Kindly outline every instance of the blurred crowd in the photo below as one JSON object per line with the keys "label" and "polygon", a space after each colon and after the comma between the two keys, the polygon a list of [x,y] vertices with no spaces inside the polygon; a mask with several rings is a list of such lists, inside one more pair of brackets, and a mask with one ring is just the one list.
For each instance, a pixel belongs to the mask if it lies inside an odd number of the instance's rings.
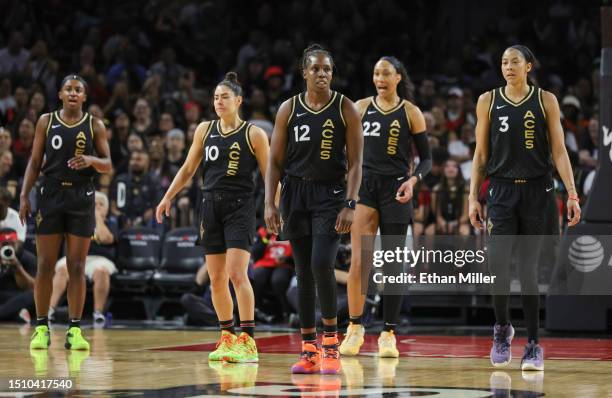
{"label": "blurred crowd", "polygon": [[[165,230],[195,224],[201,176],[177,196],[170,221],[159,227],[153,221],[153,209],[184,161],[198,122],[215,118],[211,92],[228,70],[237,71],[245,93],[242,118],[258,125],[271,136],[276,110],[283,101],[304,88],[299,65],[302,51],[310,42],[319,42],[330,50],[335,62],[333,87],[354,100],[375,94],[371,79],[374,62],[382,55],[394,55],[404,62],[411,79],[411,99],[423,110],[433,154],[433,170],[415,191],[413,234],[474,234],[467,217],[467,196],[475,138],[475,105],[478,94],[504,84],[500,71],[500,56],[507,46],[518,43],[528,45],[538,58],[535,76],[538,85],[559,97],[566,143],[581,197],[588,196],[598,158],[598,123],[600,30],[597,4],[576,4],[563,0],[543,2],[502,1],[491,4],[416,0],[407,4],[399,0],[340,0],[332,2],[294,0],[276,3],[262,1],[172,1],[147,0],[113,3],[85,0],[76,7],[58,0],[50,0],[47,7],[35,8],[32,3],[13,1],[3,4],[5,17],[0,28],[0,184],[11,193],[10,207],[18,210],[18,194],[32,146],[36,121],[44,113],[58,109],[58,85],[67,73],[79,73],[88,83],[87,111],[105,121],[114,169],[113,174],[98,177],[98,190],[107,197],[107,218],[116,231],[126,227],[149,226]],[[564,222],[565,189],[557,177],[560,221]],[[257,183],[258,221],[262,225],[263,182]]]}

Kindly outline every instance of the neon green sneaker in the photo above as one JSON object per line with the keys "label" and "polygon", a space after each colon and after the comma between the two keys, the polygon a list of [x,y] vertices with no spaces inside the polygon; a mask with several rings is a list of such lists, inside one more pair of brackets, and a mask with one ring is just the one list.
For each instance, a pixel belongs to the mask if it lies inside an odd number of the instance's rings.
{"label": "neon green sneaker", "polygon": [[50,338],[50,332],[48,326],[44,325],[36,327],[34,332],[31,338],[30,345],[30,349],[47,349],[51,343]]}
{"label": "neon green sneaker", "polygon": [[73,350],[89,350],[90,346],[89,344],[82,335],[81,329],[77,327],[72,327],[68,329],[66,336],[65,348]]}
{"label": "neon green sneaker", "polygon": [[216,345],[216,349],[209,353],[208,360],[211,361],[222,361],[224,356],[231,350],[237,339],[236,335],[232,333],[223,330],[220,338]]}
{"label": "neon green sneaker", "polygon": [[246,333],[242,332],[229,352],[227,352],[223,359],[228,362],[237,363],[254,363],[258,362],[258,354],[256,344],[253,338]]}

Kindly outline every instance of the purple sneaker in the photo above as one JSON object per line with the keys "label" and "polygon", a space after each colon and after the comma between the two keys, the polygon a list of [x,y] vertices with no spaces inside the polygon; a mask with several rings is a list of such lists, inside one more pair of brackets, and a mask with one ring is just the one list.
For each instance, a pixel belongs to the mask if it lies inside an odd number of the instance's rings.
{"label": "purple sneaker", "polygon": [[504,326],[495,323],[494,330],[494,339],[490,354],[490,358],[491,362],[494,367],[506,367],[510,362],[512,357],[511,352],[511,342],[514,336],[514,329],[511,324]]}
{"label": "purple sneaker", "polygon": [[528,370],[543,371],[544,369],[543,350],[541,346],[534,341],[530,341],[525,347],[524,355],[521,361],[521,369],[524,371]]}

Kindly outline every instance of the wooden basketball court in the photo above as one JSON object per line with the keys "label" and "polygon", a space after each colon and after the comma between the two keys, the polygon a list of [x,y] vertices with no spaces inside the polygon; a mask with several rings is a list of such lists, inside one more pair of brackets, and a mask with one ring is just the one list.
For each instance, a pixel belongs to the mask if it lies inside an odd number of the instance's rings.
{"label": "wooden basketball court", "polygon": [[260,397],[265,396],[332,397],[337,396],[471,397],[612,397],[612,340],[598,339],[549,338],[542,341],[547,359],[545,372],[521,372],[519,366],[524,339],[516,339],[513,345],[513,362],[504,370],[492,369],[488,359],[490,337],[439,336],[421,335],[398,336],[398,348],[403,352],[400,359],[380,359],[375,355],[377,335],[368,335],[360,356],[342,359],[343,371],[340,376],[291,375],[288,368],[297,358],[299,335],[284,333],[258,333],[257,338],[260,354],[260,363],[256,365],[208,363],[207,354],[214,345],[218,332],[206,331],[166,330],[86,329],[85,334],[92,344],[91,353],[69,352],[63,348],[65,327],[59,326],[52,331],[52,345],[48,352],[40,351],[31,354],[27,347],[32,329],[4,324],[0,329],[0,396],[26,396],[24,391],[10,391],[9,381],[15,379],[36,378],[40,379],[71,378],[75,384],[70,391],[47,391],[45,396],[87,396],[188,397],[211,395]]}

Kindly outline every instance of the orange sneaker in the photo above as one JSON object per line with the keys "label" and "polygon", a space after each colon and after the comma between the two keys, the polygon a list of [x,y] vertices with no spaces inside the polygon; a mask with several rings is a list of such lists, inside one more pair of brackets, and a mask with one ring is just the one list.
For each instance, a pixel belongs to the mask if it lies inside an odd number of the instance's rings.
{"label": "orange sneaker", "polygon": [[319,351],[315,345],[308,343],[302,342],[302,352],[299,361],[292,365],[291,370],[292,373],[303,374],[307,374],[318,373],[321,368],[321,355]]}
{"label": "orange sneaker", "polygon": [[324,337],[322,347],[323,357],[321,365],[321,374],[336,374],[340,373],[341,369],[340,355],[339,348],[339,344],[337,336],[332,337]]}

